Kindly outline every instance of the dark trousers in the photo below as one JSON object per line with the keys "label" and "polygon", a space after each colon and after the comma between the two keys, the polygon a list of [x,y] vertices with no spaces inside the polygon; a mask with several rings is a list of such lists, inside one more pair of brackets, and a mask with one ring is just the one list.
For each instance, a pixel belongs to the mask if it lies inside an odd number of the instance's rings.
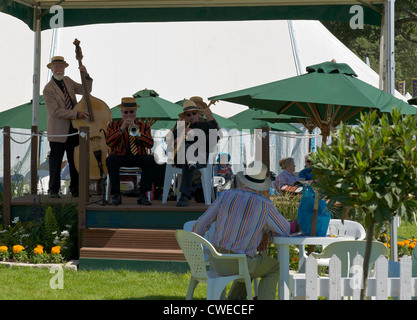
{"label": "dark trousers", "polygon": [[200,165],[202,164],[197,164],[195,169],[191,171],[188,165],[176,165],[176,167],[182,168],[182,174],[181,181],[180,192],[185,195],[189,198],[191,198],[193,179],[193,171],[198,169],[203,168],[207,166],[206,164]]}
{"label": "dark trousers", "polygon": [[61,184],[61,169],[63,157],[65,152],[67,156],[69,166],[70,176],[70,185],[69,187],[71,194],[76,195],[78,194],[79,180],[78,172],[75,166],[74,161],[74,150],[75,146],[72,139],[67,139],[66,143],[54,142],[49,142],[50,146],[49,167],[50,178],[49,183],[49,193],[59,193]]}
{"label": "dark trousers", "polygon": [[134,155],[130,154],[124,155],[118,155],[112,154],[107,157],[106,161],[107,169],[108,170],[111,188],[111,194],[115,194],[120,193],[120,178],[119,173],[120,167],[140,167],[142,171],[140,183],[140,193],[144,193],[152,190],[153,174],[154,176],[157,164],[156,163],[153,155]]}

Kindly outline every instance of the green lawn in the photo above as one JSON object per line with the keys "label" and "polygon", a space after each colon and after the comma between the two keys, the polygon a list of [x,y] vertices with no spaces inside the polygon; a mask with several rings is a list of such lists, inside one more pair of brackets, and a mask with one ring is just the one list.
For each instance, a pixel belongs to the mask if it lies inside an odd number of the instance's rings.
{"label": "green lawn", "polygon": [[[49,269],[43,269],[23,267],[12,267],[0,266],[0,300],[30,300],[34,299],[47,300],[110,300],[114,299],[121,300],[127,299],[160,300],[168,299],[173,300],[180,299],[184,301],[190,277],[189,273],[178,274],[174,273],[142,272],[136,272],[123,270],[115,271],[111,270],[105,271],[83,271],[63,270],[63,289],[54,289],[60,282],[56,279],[59,273],[50,273]],[[206,284],[198,284],[194,295],[195,299],[205,299]],[[52,288],[50,284],[52,280]]]}

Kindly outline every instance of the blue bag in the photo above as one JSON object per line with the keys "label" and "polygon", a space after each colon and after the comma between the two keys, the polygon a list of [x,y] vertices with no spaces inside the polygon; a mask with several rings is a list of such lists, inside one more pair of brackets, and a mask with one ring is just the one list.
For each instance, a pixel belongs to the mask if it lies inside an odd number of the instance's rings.
{"label": "blue bag", "polygon": [[[313,212],[314,208],[315,192],[311,186],[305,185],[303,187],[303,194],[299,204],[298,211],[298,215],[297,219],[301,227],[302,232],[307,235],[311,235],[311,231]],[[319,202],[316,227],[315,236],[326,236],[329,223],[331,217],[331,213],[327,208],[327,204],[324,200],[320,199]]]}

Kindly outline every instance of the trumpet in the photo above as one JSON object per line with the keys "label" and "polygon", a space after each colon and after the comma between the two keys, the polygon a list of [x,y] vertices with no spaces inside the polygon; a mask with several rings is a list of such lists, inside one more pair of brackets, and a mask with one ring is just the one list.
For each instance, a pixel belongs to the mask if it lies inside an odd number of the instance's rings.
{"label": "trumpet", "polygon": [[129,135],[133,136],[137,136],[139,133],[139,127],[133,122],[129,127],[128,129]]}

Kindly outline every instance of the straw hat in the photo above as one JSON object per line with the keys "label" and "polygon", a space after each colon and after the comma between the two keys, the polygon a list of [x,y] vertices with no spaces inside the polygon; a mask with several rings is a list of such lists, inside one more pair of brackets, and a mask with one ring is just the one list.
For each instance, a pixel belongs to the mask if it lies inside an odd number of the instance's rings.
{"label": "straw hat", "polygon": [[194,96],[190,98],[190,100],[195,102],[197,105],[197,103],[202,105],[205,108],[209,107],[208,106],[203,100],[201,97],[197,96]]}
{"label": "straw hat", "polygon": [[117,105],[118,108],[139,108],[140,106],[136,104],[136,99],[132,97],[125,97],[121,99],[121,104]]}
{"label": "straw hat", "polygon": [[69,65],[64,59],[64,57],[60,56],[55,56],[51,58],[51,62],[47,64],[47,67],[50,69],[52,65],[52,64],[61,63],[65,64],[65,67],[68,67]]}
{"label": "straw hat", "polygon": [[192,111],[196,111],[200,113],[201,115],[203,112],[203,110],[197,108],[195,103],[193,102],[195,101],[188,100],[184,100],[183,107],[183,112],[178,114],[180,118],[182,118],[184,114],[184,113]]}
{"label": "straw hat", "polygon": [[248,167],[243,171],[238,172],[236,176],[245,185],[250,188],[258,191],[262,191],[269,190],[271,186],[271,182],[270,178],[266,177],[267,169],[266,165],[259,161],[255,161],[250,163]]}

